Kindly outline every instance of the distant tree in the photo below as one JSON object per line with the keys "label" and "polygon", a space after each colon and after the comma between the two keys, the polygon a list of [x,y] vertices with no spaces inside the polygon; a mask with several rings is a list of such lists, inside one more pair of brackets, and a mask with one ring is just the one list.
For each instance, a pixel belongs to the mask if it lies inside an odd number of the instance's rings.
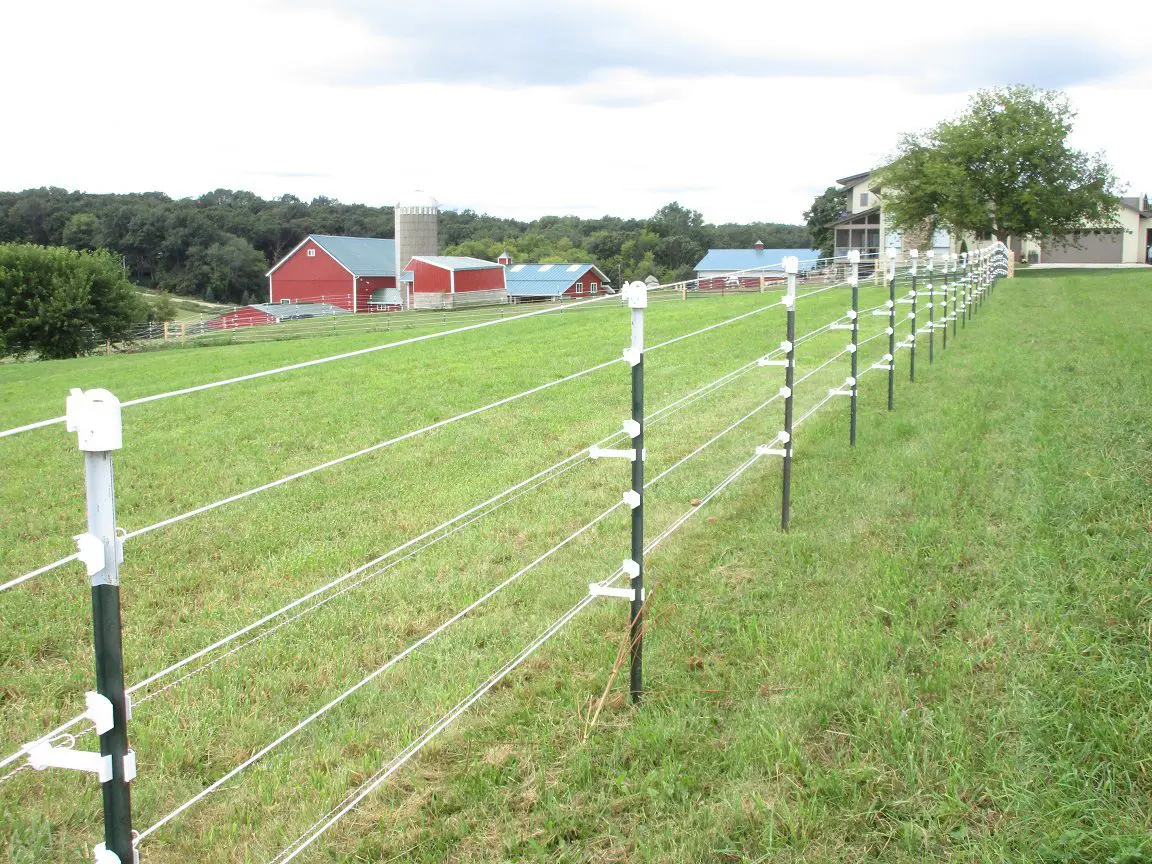
{"label": "distant tree", "polygon": [[131,324],[146,317],[143,304],[124,275],[119,261],[106,251],[87,252],[25,244],[0,244],[0,356],[22,356],[33,354],[42,359],[68,358],[87,353],[107,339],[119,340],[125,337]]}
{"label": "distant tree", "polygon": [[819,248],[823,257],[831,257],[834,253],[834,238],[835,230],[830,225],[846,211],[849,190],[846,188],[828,187],[823,193],[815,198],[810,208],[803,213],[810,235],[813,248]]}
{"label": "distant tree", "polygon": [[941,227],[960,232],[1031,238],[1063,235],[1082,228],[1114,225],[1119,185],[1103,154],[1089,154],[1070,147],[1067,141],[1075,114],[1066,96],[1056,91],[1013,86],[980,91],[971,98],[966,112],[957,119],[943,122],[926,132],[902,137],[896,158],[878,173],[888,222],[900,228]]}

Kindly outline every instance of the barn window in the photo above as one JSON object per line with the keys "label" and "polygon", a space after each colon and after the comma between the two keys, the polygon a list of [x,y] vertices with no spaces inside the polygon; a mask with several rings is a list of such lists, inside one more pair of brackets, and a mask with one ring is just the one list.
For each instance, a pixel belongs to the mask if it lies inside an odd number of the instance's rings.
{"label": "barn window", "polygon": [[598,283],[594,281],[590,283],[590,294],[595,295],[598,293]]}
{"label": "barn window", "polygon": [[306,253],[307,257],[315,257],[316,251],[314,248],[309,248]]}
{"label": "barn window", "polygon": [[575,282],[575,294],[579,295],[583,293],[583,282]]}

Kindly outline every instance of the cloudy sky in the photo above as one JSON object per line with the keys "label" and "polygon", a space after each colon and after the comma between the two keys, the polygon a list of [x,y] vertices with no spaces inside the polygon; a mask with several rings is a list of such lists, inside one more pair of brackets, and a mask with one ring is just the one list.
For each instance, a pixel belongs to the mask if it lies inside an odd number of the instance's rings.
{"label": "cloudy sky", "polygon": [[1085,150],[1105,150],[1130,194],[1152,193],[1152,13],[1105,5],[1097,16],[1069,15],[1050,2],[884,3],[811,2],[636,0],[326,0],[199,0],[195,3],[41,0],[7,9],[0,75],[5,84],[7,128],[0,142],[0,190],[52,185],[95,192],[162,191],[179,198],[221,187],[385,205],[417,187],[431,191],[446,206],[525,218],[548,214],[645,216],[673,198],[702,211],[709,221],[797,221],[813,196],[839,177],[866,170],[892,151],[900,132],[920,130],[959,111],[974,88],[1021,82],[1068,91],[1080,113],[1074,143]]}

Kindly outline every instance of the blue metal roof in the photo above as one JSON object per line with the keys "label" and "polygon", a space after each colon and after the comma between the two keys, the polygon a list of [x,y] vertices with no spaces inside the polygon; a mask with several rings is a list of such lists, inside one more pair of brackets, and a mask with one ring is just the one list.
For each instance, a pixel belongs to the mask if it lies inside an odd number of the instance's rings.
{"label": "blue metal roof", "polygon": [[821,254],[819,250],[811,249],[767,249],[759,250],[754,249],[709,249],[705,257],[693,267],[696,272],[724,272],[745,271],[761,269],[779,269],[784,257],[795,256],[802,262],[820,258]]}
{"label": "blue metal roof", "polygon": [[560,296],[575,282],[583,279],[591,270],[602,287],[609,282],[608,278],[594,264],[562,264],[514,264],[505,269],[505,281],[509,296],[539,297],[548,296]]}
{"label": "blue metal roof", "polygon": [[308,236],[353,274],[359,276],[396,276],[395,241],[390,239],[351,237],[313,234]]}

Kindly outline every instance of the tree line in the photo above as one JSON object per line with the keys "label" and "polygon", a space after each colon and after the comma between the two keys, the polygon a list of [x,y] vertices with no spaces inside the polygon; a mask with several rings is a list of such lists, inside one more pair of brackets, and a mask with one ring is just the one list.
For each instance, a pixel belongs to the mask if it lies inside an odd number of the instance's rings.
{"label": "tree line", "polygon": [[[196,198],[174,199],[162,193],[93,194],[50,187],[0,193],[0,243],[27,243],[83,251],[106,250],[119,260],[125,275],[139,286],[221,303],[245,304],[266,299],[265,272],[309,233],[390,238],[394,236],[393,208],[343,203],[325,196],[306,202],[290,194],[267,200],[248,191],[219,189]],[[769,223],[709,225],[700,213],[673,202],[646,219],[549,216],[530,221],[499,218],[467,210],[441,212],[440,235],[442,253],[495,259],[505,248],[518,262],[592,262],[616,281],[655,275],[663,281],[690,278],[692,266],[711,248],[748,248],[758,239],[770,248],[809,248],[811,237],[806,226]]]}

